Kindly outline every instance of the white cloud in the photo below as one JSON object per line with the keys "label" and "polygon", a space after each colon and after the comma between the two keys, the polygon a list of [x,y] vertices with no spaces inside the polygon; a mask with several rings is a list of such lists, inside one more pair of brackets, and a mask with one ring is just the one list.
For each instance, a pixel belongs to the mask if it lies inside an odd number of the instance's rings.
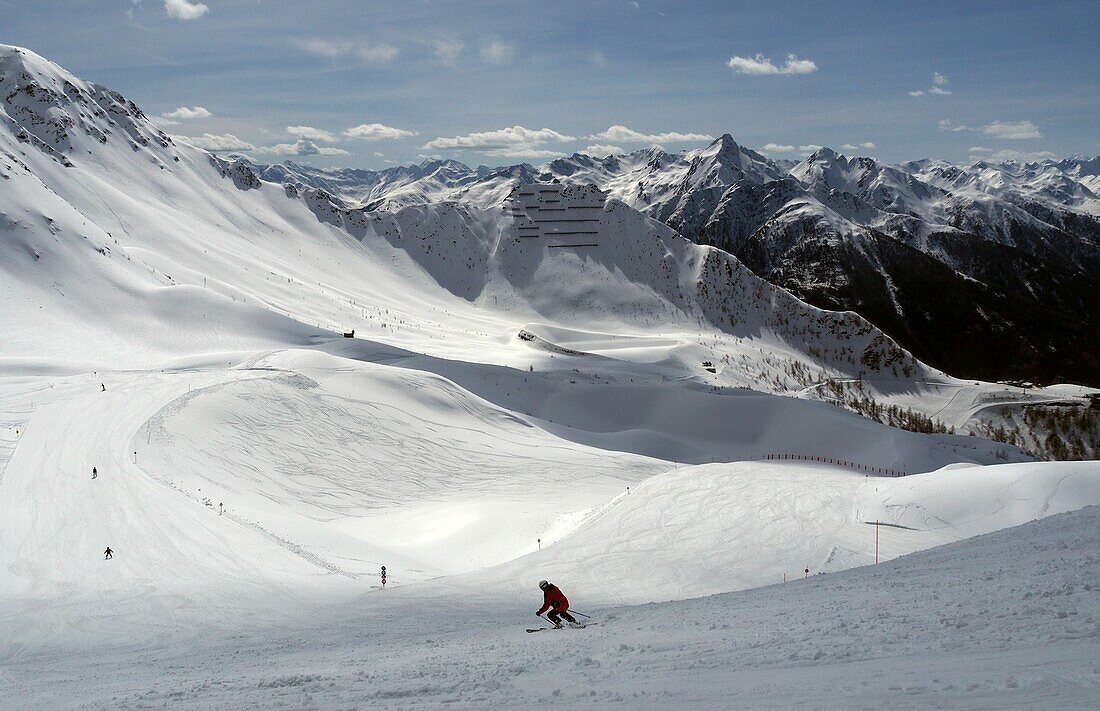
{"label": "white cloud", "polygon": [[255,149],[257,153],[296,156],[309,156],[322,155],[326,156],[343,155],[349,155],[348,151],[342,149],[326,146],[319,146],[311,140],[299,139],[296,143],[288,144],[278,144],[271,146],[263,146]]}
{"label": "white cloud", "polygon": [[359,46],[354,51],[354,55],[370,63],[386,63],[391,61],[396,57],[399,52],[398,48],[385,44],[370,46]]}
{"label": "white cloud", "polygon": [[621,154],[625,152],[621,147],[615,145],[603,144],[593,144],[586,147],[582,152],[589,155],[596,156],[600,156]]}
{"label": "white cloud", "polygon": [[175,120],[188,120],[208,118],[214,115],[206,108],[199,106],[194,107],[181,107],[169,112],[162,113],[161,117],[168,120],[167,123],[175,123]]}
{"label": "white cloud", "polygon": [[[807,155],[815,152],[823,147],[816,144],[805,144],[796,146],[789,144],[767,143],[760,148],[760,151],[766,154],[798,154]],[[844,147],[849,150],[858,150],[860,146],[845,145]],[[861,144],[865,146],[868,144]]]}
{"label": "white cloud", "polygon": [[481,49],[481,55],[489,63],[500,65],[510,63],[515,54],[514,46],[510,43],[497,40],[490,40],[483,45]]}
{"label": "white cloud", "polygon": [[423,161],[438,161],[442,159],[442,156],[437,154],[418,154],[417,158]]}
{"label": "white cloud", "polygon": [[984,134],[1003,139],[1016,140],[1041,138],[1042,134],[1037,126],[1030,121],[1004,122],[999,120],[983,126],[981,130]]}
{"label": "white cloud", "polygon": [[456,66],[461,53],[465,46],[462,42],[455,40],[441,39],[435,41],[435,54],[437,59],[444,64],[448,66]]}
{"label": "white cloud", "polygon": [[164,0],[165,9],[169,17],[181,20],[192,20],[200,18],[208,12],[208,6],[200,2],[196,3],[185,0]]}
{"label": "white cloud", "polygon": [[760,52],[753,57],[732,56],[727,62],[727,66],[742,74],[762,76],[767,75],[790,75],[811,73],[817,70],[817,66],[812,60],[800,60],[795,54],[787,54],[785,63],[781,66],[777,66],[768,58],[764,57]]}
{"label": "white cloud", "polygon": [[997,138],[1011,140],[1037,139],[1042,137],[1040,129],[1037,125],[1030,121],[1007,122],[998,120],[980,127],[974,127],[964,124],[955,124],[949,119],[940,120],[938,124],[941,131],[959,132],[964,131],[973,131]]}
{"label": "white cloud", "polygon": [[381,152],[375,151],[372,155],[376,157],[383,158],[385,158],[385,154]]}
{"label": "white cloud", "polygon": [[849,144],[843,144],[842,149],[850,151],[858,151],[862,149],[872,150],[876,148],[876,144],[872,142],[864,142],[857,145]]}
{"label": "white cloud", "polygon": [[487,156],[495,157],[516,158],[529,158],[533,159],[544,158],[557,158],[563,155],[562,151],[558,151],[540,148],[534,145],[518,145],[489,149],[485,149],[480,152]]}
{"label": "white cloud", "polygon": [[1011,149],[994,151],[978,146],[969,149],[971,160],[984,160],[998,162],[1010,161],[1033,162],[1057,158],[1057,155],[1049,151],[1019,151]]}
{"label": "white cloud", "polygon": [[955,132],[976,130],[965,124],[955,124],[949,119],[945,119],[938,122],[938,126],[941,131],[948,131]]}
{"label": "white cloud", "polygon": [[182,140],[196,147],[215,152],[220,151],[244,151],[255,150],[253,145],[231,134],[223,134],[219,135],[204,133],[201,137],[173,136],[173,138]]}
{"label": "white cloud", "polygon": [[500,150],[525,151],[525,157],[542,157],[529,154],[539,145],[552,142],[564,142],[576,140],[574,136],[569,136],[548,128],[530,129],[518,125],[492,131],[476,132],[461,136],[436,138],[421,147],[426,150],[437,149],[486,149],[482,151],[491,155],[505,155],[491,152]]}
{"label": "white cloud", "polygon": [[407,130],[389,126],[379,123],[371,123],[369,124],[362,124],[348,129],[343,132],[345,136],[368,141],[373,141],[391,139],[398,139],[420,135],[417,131]]}
{"label": "white cloud", "polygon": [[928,95],[950,95],[953,93],[945,87],[950,83],[948,77],[938,72],[933,72],[932,79],[932,86],[926,90],[916,90],[907,92],[910,96],[917,97]]}
{"label": "white cloud", "polygon": [[397,48],[383,43],[377,44],[370,44],[359,42],[341,41],[318,38],[305,38],[296,42],[300,49],[308,53],[334,60],[346,57],[356,58],[372,64],[379,64],[391,62],[400,53]]}
{"label": "white cloud", "polygon": [[[797,153],[800,155],[809,155],[818,151],[822,150],[822,146],[815,143],[804,143],[801,145],[793,145],[789,143],[764,143],[760,148],[760,152],[770,155],[777,153]],[[876,145],[868,141],[858,145],[846,143],[842,146],[845,151],[858,151],[862,149],[872,149]]]}
{"label": "white cloud", "polygon": [[327,131],[308,126],[288,126],[286,129],[287,133],[301,139],[331,143],[337,142],[337,137],[331,133]]}
{"label": "white cloud", "polygon": [[614,125],[600,133],[585,137],[589,140],[632,143],[647,143],[656,144],[661,143],[706,141],[713,140],[714,137],[706,134],[671,132],[666,132],[658,134],[645,134],[634,130],[622,125]]}

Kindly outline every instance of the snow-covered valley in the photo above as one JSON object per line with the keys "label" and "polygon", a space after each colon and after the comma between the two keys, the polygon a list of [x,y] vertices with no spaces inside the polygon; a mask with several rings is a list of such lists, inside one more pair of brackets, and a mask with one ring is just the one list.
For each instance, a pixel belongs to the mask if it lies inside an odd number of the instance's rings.
{"label": "snow-covered valley", "polygon": [[[989,408],[1059,401],[1087,408],[1085,387],[1022,388],[954,378],[921,362],[857,313],[820,310],[759,278],[730,254],[697,244],[613,197],[597,208],[583,246],[552,232],[527,239],[501,204],[418,203],[390,211],[350,207],[322,191],[261,180],[246,162],[218,158],[161,134],[132,103],[25,50],[0,46],[0,247],[0,292],[6,305],[0,340],[0,708],[252,707],[333,708],[687,707],[998,706],[1086,707],[1100,702],[1098,563],[1100,464],[1039,462],[1018,447],[972,435],[907,432],[830,404],[853,389],[901,411],[924,413],[960,431]],[[596,626],[534,634],[540,577],[555,581]]]}

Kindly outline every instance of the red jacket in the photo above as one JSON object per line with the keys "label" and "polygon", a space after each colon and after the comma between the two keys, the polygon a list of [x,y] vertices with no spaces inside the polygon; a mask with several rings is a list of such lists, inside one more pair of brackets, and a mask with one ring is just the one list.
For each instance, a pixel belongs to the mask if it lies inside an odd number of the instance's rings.
{"label": "red jacket", "polygon": [[569,603],[567,599],[557,586],[551,584],[548,588],[544,590],[544,603],[538,612],[540,615],[552,607],[555,611],[562,612],[568,611]]}

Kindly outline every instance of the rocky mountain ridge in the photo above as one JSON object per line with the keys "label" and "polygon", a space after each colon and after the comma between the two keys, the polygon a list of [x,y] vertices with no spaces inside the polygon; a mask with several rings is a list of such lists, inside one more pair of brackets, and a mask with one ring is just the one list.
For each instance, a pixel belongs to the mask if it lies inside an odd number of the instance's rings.
{"label": "rocky mountain ridge", "polygon": [[1100,383],[1100,359],[1092,345],[1100,340],[1100,159],[1071,159],[1028,163],[979,161],[964,167],[933,159],[890,165],[866,156],[849,157],[823,147],[792,167],[740,146],[727,133],[704,148],[672,154],[657,148],[599,158],[578,153],[543,164],[471,168],[455,161],[426,161],[419,166],[362,172],[362,183],[340,187],[331,178],[345,173],[298,166],[256,167],[265,178],[329,189],[349,203],[379,210],[423,202],[454,201],[492,207],[516,185],[532,181],[594,184],[630,206],[669,225],[693,241],[726,249],[763,277],[822,308],[854,310],[880,326],[923,359],[948,371],[979,378]]}

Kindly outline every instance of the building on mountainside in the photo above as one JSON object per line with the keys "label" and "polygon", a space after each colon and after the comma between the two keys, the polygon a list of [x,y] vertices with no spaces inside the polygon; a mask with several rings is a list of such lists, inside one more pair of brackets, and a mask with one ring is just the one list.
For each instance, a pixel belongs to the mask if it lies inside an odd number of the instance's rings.
{"label": "building on mountainside", "polygon": [[506,211],[511,215],[517,239],[545,239],[554,240],[547,246],[594,246],[600,233],[601,214],[608,194],[594,185],[564,185],[557,183],[543,184],[528,184],[517,186],[509,195],[505,202]]}

